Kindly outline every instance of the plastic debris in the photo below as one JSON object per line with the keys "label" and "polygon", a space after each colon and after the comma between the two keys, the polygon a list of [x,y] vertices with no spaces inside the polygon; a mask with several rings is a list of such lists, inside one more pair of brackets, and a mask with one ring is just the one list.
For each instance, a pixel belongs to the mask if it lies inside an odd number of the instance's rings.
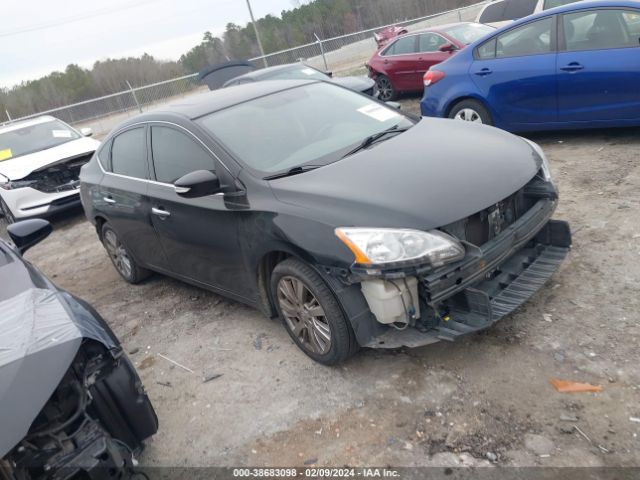
{"label": "plastic debris", "polygon": [[598,392],[602,392],[604,387],[592,385],[587,383],[581,383],[568,380],[555,379],[551,379],[550,382],[558,392],[563,393],[577,393]]}
{"label": "plastic debris", "polygon": [[640,423],[640,418],[636,417],[629,417],[629,420],[632,422],[636,423]]}
{"label": "plastic debris", "polygon": [[211,374],[204,377],[203,378],[203,383],[207,383],[223,376],[223,374],[214,373],[216,374]]}
{"label": "plastic debris", "polygon": [[159,353],[157,355],[162,358],[179,367],[193,374],[195,372],[189,368],[165,356]]}

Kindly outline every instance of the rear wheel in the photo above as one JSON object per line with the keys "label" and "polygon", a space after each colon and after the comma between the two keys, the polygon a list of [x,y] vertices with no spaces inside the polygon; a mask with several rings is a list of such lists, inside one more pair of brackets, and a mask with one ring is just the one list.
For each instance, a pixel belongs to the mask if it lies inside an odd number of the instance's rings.
{"label": "rear wheel", "polygon": [[105,223],[102,227],[102,241],[111,261],[118,272],[128,283],[136,284],[147,278],[151,275],[150,271],[139,266],[131,256],[124,245],[122,244],[115,231],[111,228],[109,224]]}
{"label": "rear wheel", "polygon": [[378,94],[378,99],[382,101],[390,101],[394,100],[398,97],[398,93],[395,89],[391,81],[387,76],[383,75],[378,75],[376,79],[376,87]]}
{"label": "rear wheel", "polygon": [[317,272],[308,265],[296,259],[290,258],[275,266],[271,279],[271,289],[278,312],[290,336],[302,351],[315,361],[325,365],[336,365],[346,360],[358,349],[353,332],[338,303],[337,299]]}
{"label": "rear wheel", "polygon": [[491,116],[486,107],[476,100],[467,99],[460,102],[455,105],[450,112],[449,118],[464,121],[489,125],[493,124]]}

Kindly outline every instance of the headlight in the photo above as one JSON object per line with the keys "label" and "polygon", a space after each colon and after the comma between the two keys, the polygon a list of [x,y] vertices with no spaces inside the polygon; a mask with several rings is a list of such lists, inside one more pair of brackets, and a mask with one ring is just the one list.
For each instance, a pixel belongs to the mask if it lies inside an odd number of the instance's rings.
{"label": "headlight", "polygon": [[544,152],[540,146],[536,143],[528,139],[523,138],[534,150],[538,154],[542,161],[541,167],[543,174],[545,182],[551,182],[552,178],[548,160]]}
{"label": "headlight", "polygon": [[355,262],[362,265],[379,265],[422,260],[427,261],[434,267],[462,259],[466,253],[463,247],[457,240],[442,232],[438,231],[425,232],[407,229],[373,228],[337,228],[335,232],[337,236],[355,255]]}

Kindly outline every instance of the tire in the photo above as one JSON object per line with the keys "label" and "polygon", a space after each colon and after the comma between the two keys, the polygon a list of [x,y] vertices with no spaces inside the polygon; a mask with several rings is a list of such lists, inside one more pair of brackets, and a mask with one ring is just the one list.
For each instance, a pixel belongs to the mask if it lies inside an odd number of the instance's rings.
{"label": "tire", "polygon": [[6,225],[10,225],[16,221],[14,216],[10,209],[6,204],[2,198],[0,196],[0,213],[2,217],[0,220]]}
{"label": "tire", "polygon": [[125,246],[121,243],[117,234],[107,222],[102,226],[101,233],[101,237],[103,245],[113,265],[124,280],[131,284],[137,284],[149,277],[152,272],[139,266],[129,253]]}
{"label": "tire", "polygon": [[454,105],[449,114],[449,118],[459,120],[485,124],[486,125],[493,125],[491,115],[485,106],[477,100],[468,99],[467,100],[463,100]]}
{"label": "tire", "polygon": [[293,258],[289,258],[278,264],[273,271],[271,278],[271,286],[272,298],[278,313],[288,333],[299,348],[308,356],[317,362],[328,366],[340,364],[345,361],[359,349],[352,329],[342,311],[336,298],[322,278],[311,266]]}
{"label": "tire", "polygon": [[376,77],[376,89],[378,93],[378,99],[384,102],[388,101],[392,101],[398,98],[398,93],[394,87],[391,81],[387,76],[381,74]]}

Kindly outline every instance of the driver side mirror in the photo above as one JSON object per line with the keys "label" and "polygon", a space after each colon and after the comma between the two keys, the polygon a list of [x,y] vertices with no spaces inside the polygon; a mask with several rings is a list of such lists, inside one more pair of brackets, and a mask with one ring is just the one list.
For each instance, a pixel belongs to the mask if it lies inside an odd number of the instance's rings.
{"label": "driver side mirror", "polygon": [[439,51],[443,52],[447,52],[451,53],[457,50],[458,49],[457,46],[449,42],[448,42],[439,47]]}
{"label": "driver side mirror", "polygon": [[91,128],[87,127],[80,129],[80,133],[85,137],[89,137],[93,136],[93,131]]}
{"label": "driver side mirror", "polygon": [[333,72],[331,71],[328,71],[324,72],[328,77],[333,78]]}
{"label": "driver side mirror", "polygon": [[216,174],[207,170],[198,170],[185,175],[179,179],[174,184],[174,189],[175,193],[184,198],[198,198],[222,192],[220,181]]}
{"label": "driver side mirror", "polygon": [[41,219],[30,219],[13,223],[7,227],[7,233],[21,254],[23,254],[29,249],[44,240],[52,231],[52,226],[48,221]]}
{"label": "driver side mirror", "polygon": [[400,103],[392,101],[389,101],[385,102],[385,104],[390,107],[395,109],[400,110],[402,109],[402,105]]}

